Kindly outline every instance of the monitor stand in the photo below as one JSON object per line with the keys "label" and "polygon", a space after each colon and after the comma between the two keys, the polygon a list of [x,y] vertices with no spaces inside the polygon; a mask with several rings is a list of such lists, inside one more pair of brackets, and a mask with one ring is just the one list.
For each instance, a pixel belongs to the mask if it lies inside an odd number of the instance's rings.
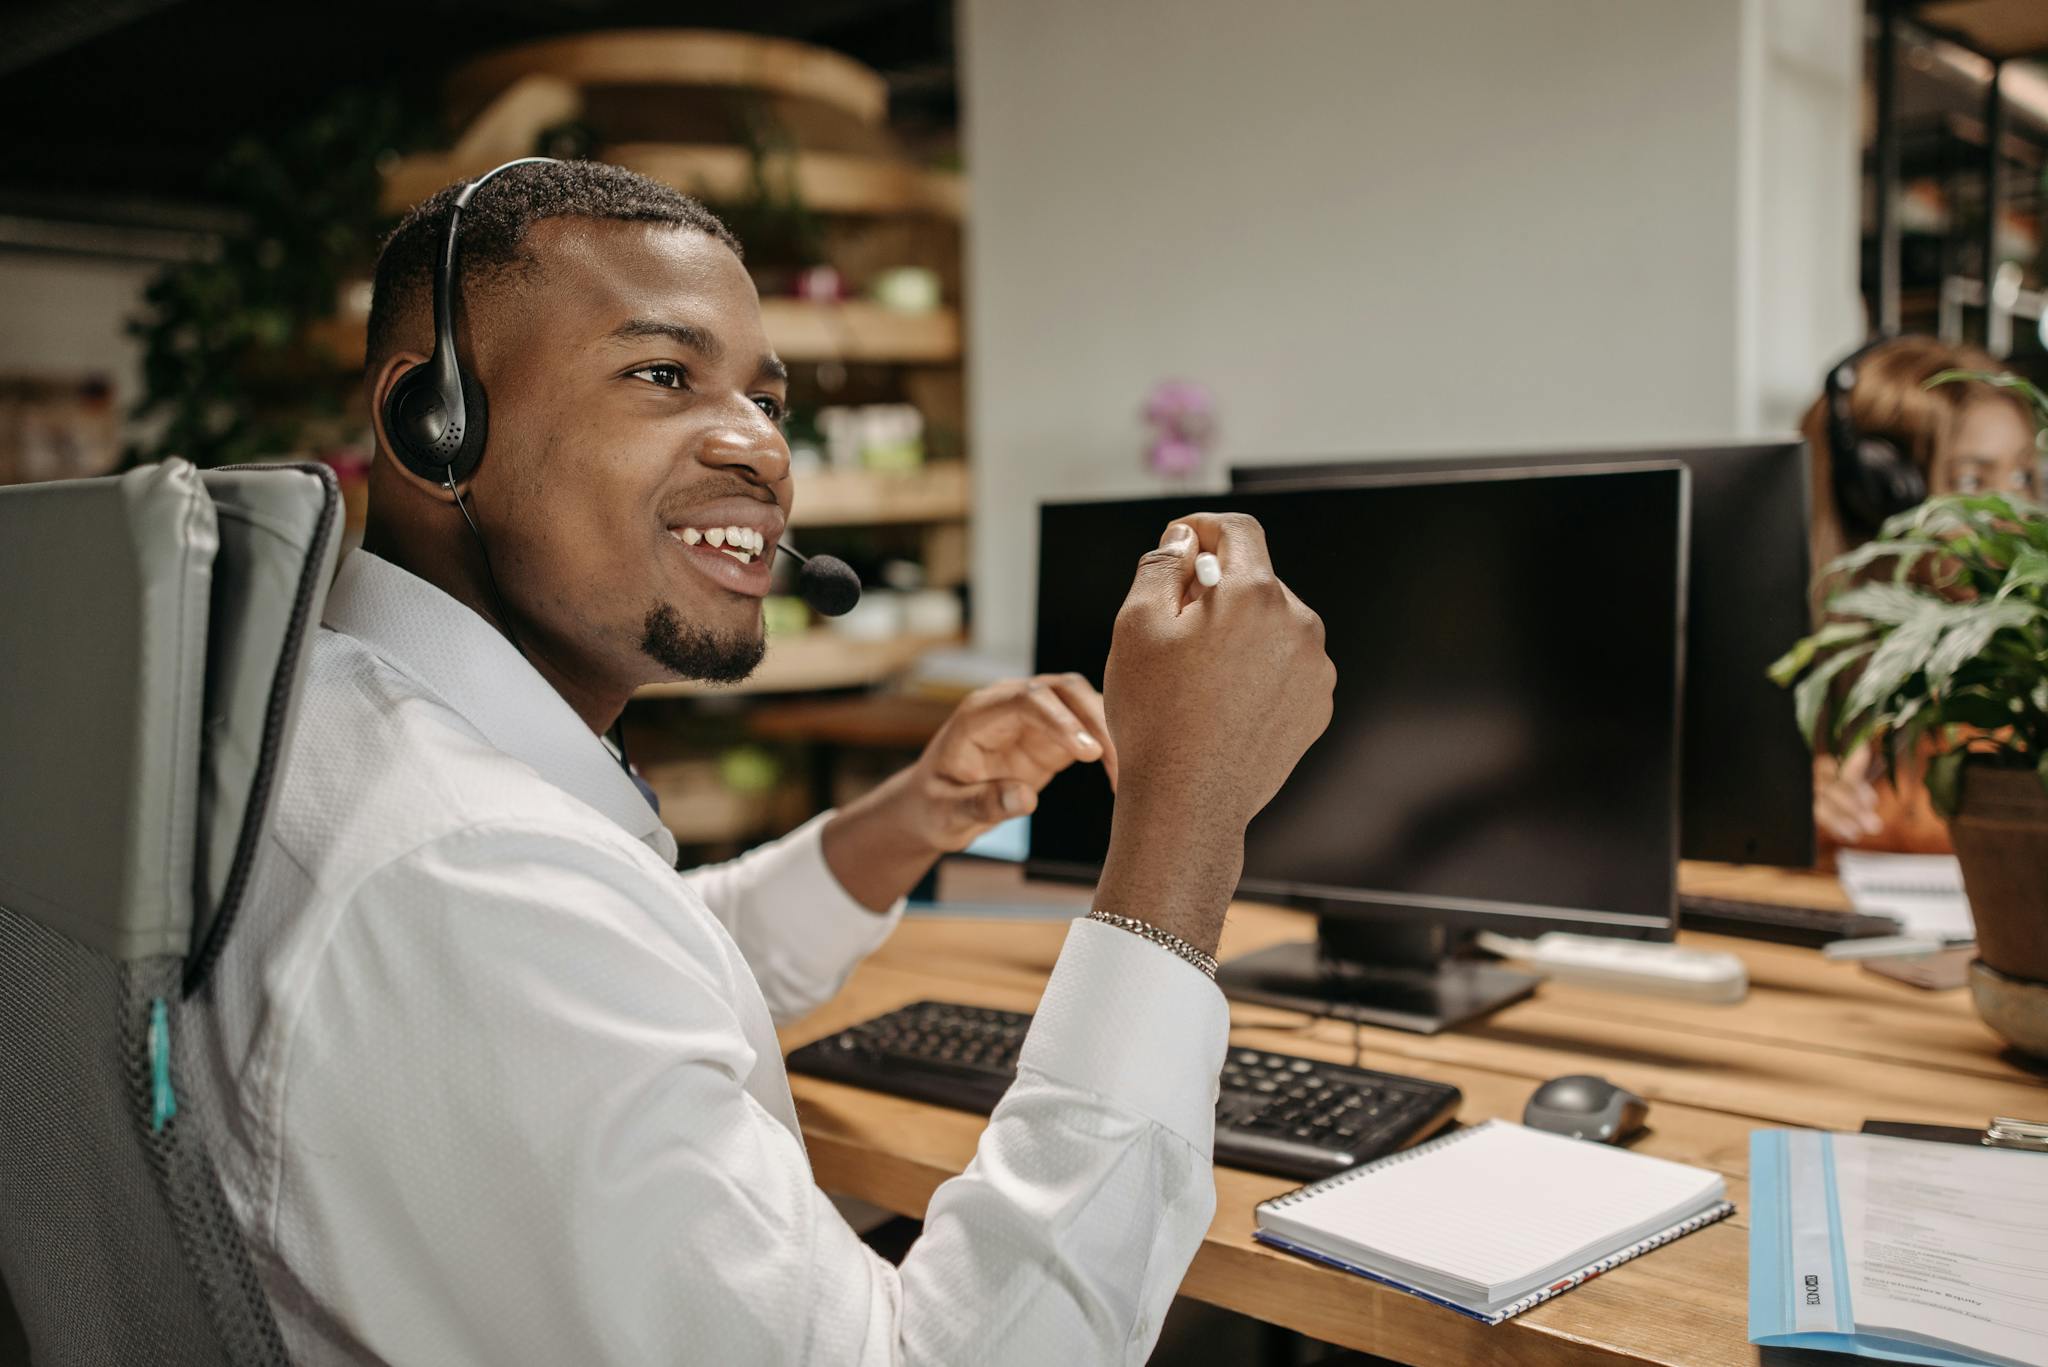
{"label": "monitor stand", "polygon": [[1541,979],[1472,956],[1464,935],[1438,925],[1394,922],[1367,918],[1320,916],[1316,942],[1289,942],[1233,959],[1221,965],[1217,979],[1228,997],[1320,1015],[1433,1035],[1498,1009],[1531,993]]}

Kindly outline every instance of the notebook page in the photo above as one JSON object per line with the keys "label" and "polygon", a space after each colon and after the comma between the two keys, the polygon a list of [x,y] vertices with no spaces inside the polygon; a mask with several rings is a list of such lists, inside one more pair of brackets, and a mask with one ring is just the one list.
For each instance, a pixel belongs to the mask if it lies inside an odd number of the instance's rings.
{"label": "notebook page", "polygon": [[1342,1182],[1274,1213],[1300,1228],[1324,1232],[1382,1260],[1408,1264],[1436,1280],[1455,1279],[1481,1289],[1487,1300],[1565,1263],[1570,1271],[1671,1223],[1723,1191],[1721,1177],[1713,1172],[1495,1121],[1433,1151]]}

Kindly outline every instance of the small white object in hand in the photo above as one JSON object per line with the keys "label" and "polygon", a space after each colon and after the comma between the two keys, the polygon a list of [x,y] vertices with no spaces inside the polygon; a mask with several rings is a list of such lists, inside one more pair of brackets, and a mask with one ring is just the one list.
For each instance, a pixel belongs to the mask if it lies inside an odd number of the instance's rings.
{"label": "small white object in hand", "polygon": [[1221,574],[1220,562],[1215,554],[1204,552],[1197,556],[1195,562],[1195,577],[1203,587],[1213,587],[1220,582]]}

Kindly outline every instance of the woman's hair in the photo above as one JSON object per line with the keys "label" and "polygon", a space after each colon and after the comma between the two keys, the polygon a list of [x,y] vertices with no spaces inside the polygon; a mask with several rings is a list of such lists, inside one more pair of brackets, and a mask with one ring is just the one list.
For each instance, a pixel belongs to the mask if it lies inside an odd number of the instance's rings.
{"label": "woman's hair", "polygon": [[[1847,398],[1851,424],[1858,435],[1888,439],[1934,485],[1934,472],[1953,438],[1961,414],[1969,404],[1987,397],[2018,403],[2010,393],[1980,382],[1957,382],[1926,388],[1925,381],[1947,369],[1999,371],[2005,368],[1990,355],[1973,347],[1947,344],[1929,336],[1907,334],[1872,348],[1856,362],[1856,381]],[[1810,539],[1816,572],[1850,547],[1851,532],[1833,489],[1834,461],[1843,457],[1831,449],[1826,390],[1806,412],[1800,427],[1811,451],[1812,493]]]}

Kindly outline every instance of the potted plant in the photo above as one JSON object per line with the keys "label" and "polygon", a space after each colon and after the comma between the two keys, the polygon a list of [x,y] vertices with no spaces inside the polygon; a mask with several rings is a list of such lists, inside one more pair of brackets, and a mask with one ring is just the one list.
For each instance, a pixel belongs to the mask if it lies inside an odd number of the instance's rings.
{"label": "potted plant", "polygon": [[[1825,571],[1845,581],[1826,601],[1827,621],[1771,667],[1772,678],[1793,688],[1795,714],[1809,744],[1843,758],[1880,742],[1888,768],[1931,749],[1925,780],[1934,807],[1948,821],[1975,919],[1979,957],[1970,970],[1973,996],[1985,1021],[2017,1047],[2048,1058],[2048,513],[2034,504],[1994,494],[1938,497],[1887,521],[1877,538],[1831,563]],[[2006,377],[1969,376],[2020,389],[2048,423],[2048,401],[2025,382]],[[1929,383],[1963,377],[1947,372]]]}

